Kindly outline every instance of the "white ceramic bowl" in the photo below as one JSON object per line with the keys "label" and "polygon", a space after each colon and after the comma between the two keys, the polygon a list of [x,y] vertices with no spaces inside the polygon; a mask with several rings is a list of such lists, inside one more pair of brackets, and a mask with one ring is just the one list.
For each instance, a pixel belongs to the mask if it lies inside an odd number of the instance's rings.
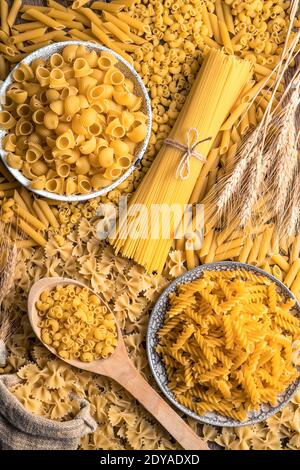
{"label": "white ceramic bowl", "polygon": [[75,195],[68,196],[51,192],[44,190],[34,190],[29,187],[30,181],[23,175],[21,171],[12,168],[7,165],[5,157],[6,153],[2,145],[3,139],[7,132],[0,129],[0,156],[3,162],[11,174],[26,188],[39,195],[51,199],[68,202],[80,201],[84,201],[106,194],[117,187],[120,184],[125,181],[134,170],[142,158],[144,154],[148,144],[151,132],[152,122],[151,103],[146,89],[140,77],[131,65],[120,56],[113,51],[101,45],[92,42],[76,41],[67,41],[65,42],[60,42],[46,46],[30,54],[19,63],[11,72],[3,83],[0,89],[0,110],[8,87],[13,83],[13,79],[12,75],[14,71],[21,63],[30,64],[35,60],[40,58],[47,59],[53,54],[62,50],[65,46],[73,44],[81,45],[85,46],[88,50],[104,51],[108,52],[117,58],[119,62],[115,65],[120,68],[124,74],[134,82],[136,94],[142,97],[142,106],[141,110],[147,115],[148,123],[147,121],[148,130],[144,141],[139,144],[131,166],[116,180],[110,185],[87,194]]}

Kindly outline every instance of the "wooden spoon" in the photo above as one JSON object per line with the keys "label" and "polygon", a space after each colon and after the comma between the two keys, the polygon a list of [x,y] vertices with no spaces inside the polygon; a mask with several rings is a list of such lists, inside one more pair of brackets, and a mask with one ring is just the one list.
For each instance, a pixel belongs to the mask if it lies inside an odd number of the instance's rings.
{"label": "wooden spoon", "polygon": [[[94,373],[104,375],[113,379],[123,386],[127,390],[144,406],[175,439],[185,450],[209,450],[207,445],[161,397],[146,381],[134,366],[128,356],[120,328],[116,322],[118,334],[118,343],[116,348],[112,355],[105,359],[100,359],[88,363],[77,360],[68,360],[58,357],[72,366]],[[86,288],[87,286],[77,281],[71,279],[59,277],[42,278],[33,285],[30,291],[28,301],[28,314],[31,325],[37,337],[42,341],[40,329],[37,325],[41,319],[38,314],[35,304],[44,290],[51,290],[58,285],[71,284]],[[44,344],[54,355],[57,355],[55,349],[48,345]],[[102,298],[98,296],[102,302],[106,305]],[[95,292],[90,289],[91,293]]]}

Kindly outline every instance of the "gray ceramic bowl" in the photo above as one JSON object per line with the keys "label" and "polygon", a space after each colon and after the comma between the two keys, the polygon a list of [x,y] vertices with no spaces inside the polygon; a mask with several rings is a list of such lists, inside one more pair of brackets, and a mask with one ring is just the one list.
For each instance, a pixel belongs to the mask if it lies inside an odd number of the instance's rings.
{"label": "gray ceramic bowl", "polygon": [[22,63],[29,64],[33,61],[39,58],[47,59],[53,54],[60,51],[66,46],[71,44],[84,45],[88,50],[104,51],[108,52],[117,58],[119,62],[116,66],[129,78],[134,82],[136,94],[142,97],[142,106],[141,110],[147,115],[148,120],[147,124],[148,128],[147,134],[143,142],[139,144],[131,166],[116,180],[112,184],[97,191],[91,192],[87,194],[66,196],[42,190],[33,190],[29,188],[30,181],[19,170],[13,169],[7,165],[5,158],[6,153],[3,148],[2,144],[6,131],[0,130],[0,156],[3,162],[15,179],[28,189],[41,196],[56,200],[70,202],[79,201],[83,201],[106,194],[110,191],[114,189],[120,184],[125,181],[134,170],[142,158],[144,154],[148,144],[151,132],[152,122],[151,103],[146,89],[140,77],[131,65],[120,56],[113,51],[99,44],[80,41],[66,41],[52,44],[44,47],[28,55],[15,67],[2,84],[0,88],[0,111],[2,101],[5,96],[7,88],[13,83],[12,75],[15,69]]}
{"label": "gray ceramic bowl", "polygon": [[[201,416],[177,402],[175,397],[168,387],[168,382],[164,365],[160,356],[156,351],[156,347],[158,343],[157,332],[162,327],[166,311],[168,307],[168,300],[169,294],[175,291],[178,285],[187,283],[200,278],[205,271],[216,270],[231,270],[242,269],[266,276],[276,284],[281,294],[286,298],[296,299],[286,286],[273,276],[258,268],[247,264],[227,261],[202,265],[183,274],[170,284],[161,295],[152,310],[149,322],[147,334],[147,350],[148,358],[152,372],[157,383],[161,390],[171,403],[186,414],[200,422],[216,426],[236,427],[250,425],[265,420],[279,411],[286,405],[295,393],[300,384],[300,377],[289,386],[284,393],[278,396],[278,406],[263,405],[258,412],[249,413],[246,421],[240,422],[213,412],[207,413]],[[300,305],[297,301],[293,312],[300,318]]]}

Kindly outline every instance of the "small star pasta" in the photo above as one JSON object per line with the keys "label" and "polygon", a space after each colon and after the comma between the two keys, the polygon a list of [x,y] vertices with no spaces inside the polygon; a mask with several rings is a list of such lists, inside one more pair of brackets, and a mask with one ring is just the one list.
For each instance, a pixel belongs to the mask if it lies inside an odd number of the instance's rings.
{"label": "small star pasta", "polygon": [[49,292],[47,291],[42,292],[39,299],[36,303],[36,308],[41,319],[38,325],[41,329],[41,338],[44,343],[54,348],[59,356],[63,359],[77,359],[86,362],[90,362],[94,360],[107,357],[112,354],[117,344],[117,332],[115,320],[113,315],[101,301],[97,295],[92,294],[88,288],[81,287],[70,284],[68,285],[59,285],[54,289]]}
{"label": "small star pasta", "polygon": [[230,418],[240,421],[246,420],[248,412],[257,411],[262,404],[276,405],[278,397],[299,375],[293,359],[293,346],[300,337],[300,320],[291,312],[296,302],[291,299],[287,300],[277,291],[276,286],[268,277],[243,270],[234,271],[206,271],[200,279],[179,286],[177,293],[170,294],[170,305],[165,317],[164,324],[158,333],[159,341],[156,351],[162,356],[168,379],[168,385],[178,402],[200,415],[213,411]]}

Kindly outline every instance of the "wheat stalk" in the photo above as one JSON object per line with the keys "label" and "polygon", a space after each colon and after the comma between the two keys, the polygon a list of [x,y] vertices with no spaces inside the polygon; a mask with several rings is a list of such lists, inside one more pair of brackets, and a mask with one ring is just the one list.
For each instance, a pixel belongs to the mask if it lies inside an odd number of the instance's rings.
{"label": "wheat stalk", "polygon": [[1,252],[0,261],[0,367],[5,367],[7,360],[7,354],[6,343],[13,333],[15,324],[14,317],[10,309],[3,305],[3,301],[12,288],[14,279],[14,274],[17,261],[17,249],[15,245],[11,240],[9,236],[10,227],[6,224],[0,223],[0,254]]}
{"label": "wheat stalk", "polygon": [[283,236],[292,236],[298,233],[300,229],[300,162],[299,160],[297,166],[291,186],[293,188],[291,192],[291,196],[288,200],[284,209],[282,212],[282,217],[280,221]]}
{"label": "wheat stalk", "polygon": [[298,90],[295,88],[282,120],[281,126],[271,146],[267,153],[268,158],[272,159],[272,168],[267,179],[267,185],[274,197],[274,213],[279,214],[286,203],[286,199],[288,196],[288,192],[297,164],[298,159],[296,143],[296,112],[299,102]]}
{"label": "wheat stalk", "polygon": [[[300,36],[300,32],[295,35],[289,47],[291,30],[289,29],[276,79],[268,106],[262,120],[258,126],[251,134],[246,136],[236,156],[232,171],[218,182],[218,186],[211,190],[204,201],[217,209],[217,220],[229,223],[235,223],[239,219],[239,225],[243,226],[250,222],[252,210],[262,193],[269,191],[269,183],[265,181],[269,170],[272,166],[274,155],[281,154],[288,141],[288,150],[295,139],[295,128],[293,124],[297,108],[296,92],[292,94],[292,101],[288,111],[289,123],[286,123],[286,108],[282,112],[277,105],[276,112],[271,111],[274,97],[291,60],[296,57],[299,51],[295,51]],[[285,204],[287,197],[287,192],[292,180],[296,162],[293,156],[278,177],[279,164],[274,165],[277,169],[276,177],[277,181],[276,188],[278,188],[277,198],[280,204]],[[291,18],[291,24],[295,15],[295,4],[293,3]],[[278,162],[284,165],[284,160],[278,158]],[[276,151],[274,151],[274,140],[278,141],[275,146]],[[274,178],[275,167],[272,172]]]}

